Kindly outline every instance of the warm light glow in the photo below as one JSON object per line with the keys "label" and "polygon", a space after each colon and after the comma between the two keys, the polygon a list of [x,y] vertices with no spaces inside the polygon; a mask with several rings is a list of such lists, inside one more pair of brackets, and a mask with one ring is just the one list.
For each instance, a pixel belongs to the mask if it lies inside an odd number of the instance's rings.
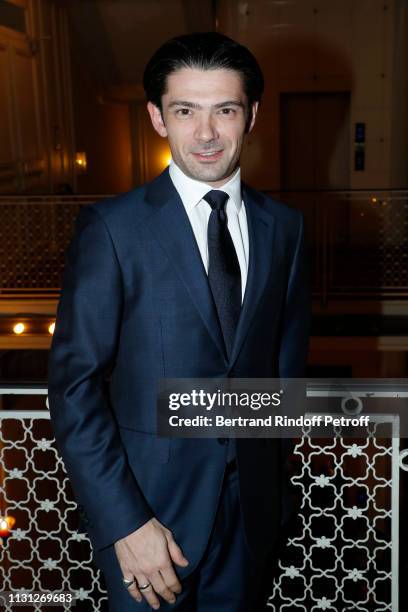
{"label": "warm light glow", "polygon": [[9,515],[4,515],[6,516],[0,517],[0,529],[4,529],[11,528],[15,524],[16,520],[13,516]]}
{"label": "warm light glow", "polygon": [[9,515],[2,517],[0,515],[0,538],[3,537],[8,537],[10,534],[10,530],[16,522],[15,518]]}
{"label": "warm light glow", "polygon": [[14,525],[16,521],[15,517],[14,517],[10,515],[6,515],[5,518],[6,522],[7,521],[9,528],[12,528]]}
{"label": "warm light glow", "polygon": [[55,322],[54,322],[49,325],[48,330],[51,335],[53,335],[55,328]]}
{"label": "warm light glow", "polygon": [[172,158],[170,150],[167,146],[161,150],[158,156],[159,162],[161,169],[165,169],[170,163]]}
{"label": "warm light glow", "polygon": [[20,323],[15,324],[13,328],[14,333],[18,335],[23,333],[25,330],[25,326],[22,322],[18,322]]}
{"label": "warm light glow", "polygon": [[76,152],[75,159],[75,164],[77,168],[80,172],[82,172],[86,171],[87,165],[87,159],[86,152]]}
{"label": "warm light glow", "polygon": [[372,197],[371,199],[372,203],[376,203],[377,202],[377,198],[376,197]]}

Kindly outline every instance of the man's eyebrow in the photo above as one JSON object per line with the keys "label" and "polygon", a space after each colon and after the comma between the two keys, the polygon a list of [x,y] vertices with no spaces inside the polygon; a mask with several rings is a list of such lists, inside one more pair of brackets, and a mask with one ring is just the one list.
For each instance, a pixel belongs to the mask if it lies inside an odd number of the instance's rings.
{"label": "man's eyebrow", "polygon": [[222,102],[215,105],[213,106],[216,108],[220,108],[226,106],[237,106],[243,108],[245,108],[245,106],[243,102],[235,100],[230,100],[228,101]]}
{"label": "man's eyebrow", "polygon": [[[176,106],[185,107],[193,109],[200,109],[203,107],[199,104],[188,101],[180,100],[174,100],[169,104],[168,108],[172,108]],[[221,108],[227,106],[235,106],[245,108],[244,102],[233,100],[227,100],[214,105],[214,108]]]}
{"label": "man's eyebrow", "polygon": [[175,106],[180,106],[197,109],[200,109],[201,107],[200,105],[192,102],[181,100],[174,100],[169,104],[168,108],[171,108]]}

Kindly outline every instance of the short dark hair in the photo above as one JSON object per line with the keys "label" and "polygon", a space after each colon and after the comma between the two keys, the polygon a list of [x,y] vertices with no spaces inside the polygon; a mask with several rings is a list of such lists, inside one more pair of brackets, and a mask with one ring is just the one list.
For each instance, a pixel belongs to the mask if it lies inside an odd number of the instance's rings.
{"label": "short dark hair", "polygon": [[166,42],[156,51],[147,64],[143,76],[143,84],[147,99],[162,110],[161,99],[166,92],[167,84],[167,77],[172,73],[183,68],[196,68],[204,70],[219,69],[226,69],[233,70],[241,74],[244,89],[250,108],[253,102],[260,101],[264,88],[264,80],[262,71],[257,61],[249,49],[221,33],[213,32],[199,32],[175,37]]}

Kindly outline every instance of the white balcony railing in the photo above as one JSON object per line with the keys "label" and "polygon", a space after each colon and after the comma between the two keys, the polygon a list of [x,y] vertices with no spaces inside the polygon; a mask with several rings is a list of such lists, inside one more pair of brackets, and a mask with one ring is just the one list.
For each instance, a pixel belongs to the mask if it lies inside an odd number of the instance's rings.
{"label": "white balcony railing", "polygon": [[[298,440],[293,457],[295,469],[291,482],[301,501],[301,507],[294,530],[280,559],[278,575],[271,586],[271,596],[267,605],[274,611],[323,610],[398,611],[399,468],[407,469],[403,462],[407,452],[400,452],[398,415],[375,416],[375,420],[388,423],[393,433],[386,439],[376,437],[374,427],[364,440],[344,439],[338,430],[330,439],[311,439],[307,432]],[[77,531],[78,519],[76,505],[62,460],[56,449],[46,402],[48,389],[3,387],[0,393],[0,438],[0,513],[12,515],[16,520],[9,536],[0,541],[0,591],[71,591],[81,599],[81,611],[101,612],[107,598],[100,572],[92,563],[92,548],[87,536]],[[44,410],[24,409],[32,396],[44,396]],[[6,409],[18,399],[20,409]],[[40,604],[31,609],[42,609]]]}

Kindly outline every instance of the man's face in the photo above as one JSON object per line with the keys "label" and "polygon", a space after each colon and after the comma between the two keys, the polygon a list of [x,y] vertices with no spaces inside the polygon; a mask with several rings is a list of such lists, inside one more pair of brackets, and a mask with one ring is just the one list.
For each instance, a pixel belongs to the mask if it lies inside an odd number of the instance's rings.
{"label": "man's face", "polygon": [[[149,101],[148,110],[154,127],[161,136],[168,138],[172,158],[185,174],[190,177],[218,187],[227,182],[238,166],[249,112],[248,105],[240,74],[232,70],[223,69],[205,70],[189,68],[184,68],[170,74],[167,80],[167,92],[162,97],[162,112]],[[248,127],[248,132],[252,129],[257,111],[258,103],[254,103],[252,109],[252,118]]]}

